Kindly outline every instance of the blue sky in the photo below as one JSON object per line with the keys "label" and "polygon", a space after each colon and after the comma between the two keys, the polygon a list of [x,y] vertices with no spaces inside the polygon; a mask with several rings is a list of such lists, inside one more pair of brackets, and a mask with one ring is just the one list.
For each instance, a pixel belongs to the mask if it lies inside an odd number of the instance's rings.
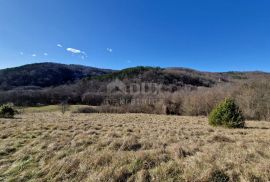
{"label": "blue sky", "polygon": [[153,0],[0,0],[0,68],[12,67],[30,63],[47,61],[71,64],[82,64],[97,67],[118,69],[140,65],[167,67],[187,67],[206,71],[255,70],[270,71],[270,0],[264,0],[257,1],[251,0]]}

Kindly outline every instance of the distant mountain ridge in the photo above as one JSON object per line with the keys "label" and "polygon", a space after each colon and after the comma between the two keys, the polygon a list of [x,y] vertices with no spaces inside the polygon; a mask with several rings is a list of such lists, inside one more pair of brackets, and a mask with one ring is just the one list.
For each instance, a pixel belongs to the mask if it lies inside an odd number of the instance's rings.
{"label": "distant mountain ridge", "polygon": [[88,78],[88,80],[96,80],[100,82],[107,82],[107,83],[116,79],[119,79],[125,82],[134,83],[140,83],[145,82],[156,83],[165,85],[169,85],[179,87],[189,86],[198,87],[211,87],[217,84],[223,83],[234,82],[241,82],[245,80],[251,80],[270,79],[270,74],[265,72],[252,71],[250,72],[204,72],[191,69],[187,68],[170,68],[150,67],[138,66],[136,67],[128,68],[118,71],[113,72],[106,74]]}
{"label": "distant mountain ridge", "polygon": [[53,86],[58,86],[63,84],[72,83],[83,78],[91,76],[98,76],[113,72],[112,70],[95,68],[86,66],[78,65],[70,65],[48,62],[40,63],[30,64],[18,67],[4,69],[0,71],[0,90],[8,90],[13,89],[19,87],[41,87],[41,88]]}
{"label": "distant mountain ridge", "polygon": [[50,87],[54,87],[68,84],[72,84],[82,79],[95,83],[93,88],[89,88],[92,90],[102,85],[105,85],[116,78],[130,83],[143,82],[160,83],[164,85],[169,85],[172,87],[182,87],[187,85],[195,87],[211,87],[219,83],[236,82],[241,82],[244,80],[251,80],[270,79],[270,73],[256,71],[246,72],[230,71],[232,72],[204,72],[186,68],[178,67],[169,68],[149,67],[139,66],[116,71],[114,70],[97,68],[79,65],[70,65],[48,62],[43,63],[39,63],[24,65],[23,66],[5,69],[0,70],[0,90],[10,90],[17,89],[32,90]]}

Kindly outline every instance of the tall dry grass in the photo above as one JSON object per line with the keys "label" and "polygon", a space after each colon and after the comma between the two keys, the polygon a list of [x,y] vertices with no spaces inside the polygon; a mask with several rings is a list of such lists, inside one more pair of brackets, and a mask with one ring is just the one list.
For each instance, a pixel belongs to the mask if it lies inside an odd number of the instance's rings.
{"label": "tall dry grass", "polygon": [[15,119],[0,119],[0,181],[7,181],[138,181],[247,181],[270,181],[270,122],[263,122],[247,121],[247,129],[236,129],[212,128],[205,117],[192,117],[157,115],[139,114],[84,114],[52,112],[53,113],[28,113],[20,115]]}

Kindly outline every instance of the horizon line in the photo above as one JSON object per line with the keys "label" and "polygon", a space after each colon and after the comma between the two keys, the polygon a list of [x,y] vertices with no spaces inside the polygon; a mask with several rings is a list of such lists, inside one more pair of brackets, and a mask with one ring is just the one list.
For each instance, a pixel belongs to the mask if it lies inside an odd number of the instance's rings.
{"label": "horizon line", "polygon": [[93,68],[108,70],[119,71],[130,68],[141,67],[139,66],[148,67],[159,67],[163,69],[187,69],[193,71],[209,73],[221,73],[236,72],[240,72],[257,73],[255,72],[270,74],[270,71],[256,70],[233,70],[221,71],[217,71],[201,70],[196,68],[179,66],[171,66],[165,67],[150,65],[137,65],[128,67],[124,67],[119,69],[115,69],[103,67],[97,67],[89,65],[81,64],[70,64],[58,62],[50,61],[45,61],[43,62],[36,62],[19,65],[15,66],[9,67],[0,68],[0,72],[2,70],[18,68],[24,66],[38,64],[43,64],[47,63],[63,65],[72,65],[88,67]]}

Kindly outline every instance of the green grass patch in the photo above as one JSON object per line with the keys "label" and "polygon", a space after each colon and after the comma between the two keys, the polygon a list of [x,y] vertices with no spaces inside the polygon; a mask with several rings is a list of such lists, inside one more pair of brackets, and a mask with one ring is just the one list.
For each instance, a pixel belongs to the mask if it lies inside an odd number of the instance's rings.
{"label": "green grass patch", "polygon": [[[61,106],[59,105],[49,105],[47,106],[43,106],[29,107],[21,108],[20,111],[27,113],[31,113],[48,112],[61,112]],[[80,108],[82,108],[86,106],[84,105],[71,105],[68,107],[68,111],[74,111]]]}

